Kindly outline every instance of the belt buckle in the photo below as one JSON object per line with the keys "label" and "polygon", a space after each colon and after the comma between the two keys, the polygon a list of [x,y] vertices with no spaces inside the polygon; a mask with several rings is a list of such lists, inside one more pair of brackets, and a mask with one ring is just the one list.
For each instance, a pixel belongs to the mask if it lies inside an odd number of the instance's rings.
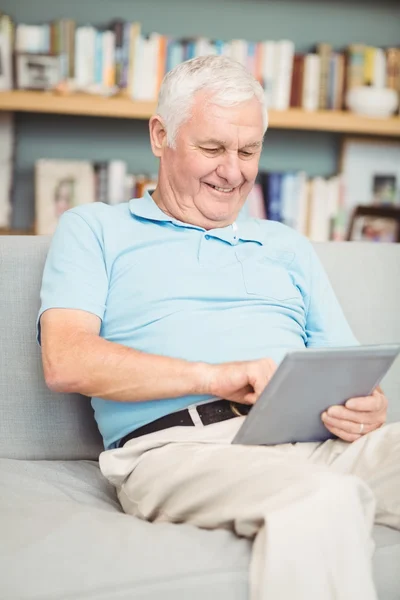
{"label": "belt buckle", "polygon": [[229,403],[232,411],[236,416],[245,416],[248,414],[246,413],[241,413],[234,402],[230,401]]}

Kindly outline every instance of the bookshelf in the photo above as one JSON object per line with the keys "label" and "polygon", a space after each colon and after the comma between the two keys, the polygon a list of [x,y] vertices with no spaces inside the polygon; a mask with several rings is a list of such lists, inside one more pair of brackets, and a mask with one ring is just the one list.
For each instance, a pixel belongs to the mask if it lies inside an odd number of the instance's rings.
{"label": "bookshelf", "polygon": [[[44,92],[24,91],[15,90],[7,92],[0,92],[0,111],[57,114],[130,119],[148,119],[155,111],[155,103],[133,101],[123,96],[108,98],[85,94],[64,95]],[[269,111],[270,128],[277,129],[300,130],[307,130],[400,138],[400,117],[396,116],[385,119],[369,118],[344,111],[327,111],[307,112],[300,109],[290,109],[286,111]]]}

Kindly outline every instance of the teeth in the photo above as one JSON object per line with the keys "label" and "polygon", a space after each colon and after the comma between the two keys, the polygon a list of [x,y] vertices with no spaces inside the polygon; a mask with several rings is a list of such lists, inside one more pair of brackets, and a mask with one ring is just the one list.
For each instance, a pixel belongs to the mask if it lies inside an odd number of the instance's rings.
{"label": "teeth", "polygon": [[215,186],[211,186],[218,191],[227,193],[231,192],[234,188],[222,188]]}

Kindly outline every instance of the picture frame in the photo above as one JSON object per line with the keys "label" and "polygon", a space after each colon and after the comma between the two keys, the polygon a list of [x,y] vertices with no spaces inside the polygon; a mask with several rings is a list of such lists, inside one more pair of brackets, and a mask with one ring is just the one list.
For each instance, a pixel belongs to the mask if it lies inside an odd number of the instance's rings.
{"label": "picture frame", "polygon": [[388,206],[357,206],[352,214],[347,237],[347,241],[378,242],[385,242],[387,243],[400,242],[400,207]]}
{"label": "picture frame", "polygon": [[345,231],[349,228],[352,215],[358,206],[385,207],[393,207],[400,206],[400,141],[379,139],[368,137],[356,137],[346,136],[343,140],[341,150],[339,168],[342,178],[342,205],[345,216]]}
{"label": "picture frame", "polygon": [[95,176],[93,164],[88,161],[77,161],[40,159],[35,162],[35,213],[34,230],[36,235],[53,235],[57,226],[59,219],[64,212],[79,205],[95,202],[96,198],[95,191]]}
{"label": "picture frame", "polygon": [[15,58],[16,88],[23,90],[50,90],[56,87],[59,83],[61,79],[61,57],[54,55],[38,53],[27,53],[17,52]]}

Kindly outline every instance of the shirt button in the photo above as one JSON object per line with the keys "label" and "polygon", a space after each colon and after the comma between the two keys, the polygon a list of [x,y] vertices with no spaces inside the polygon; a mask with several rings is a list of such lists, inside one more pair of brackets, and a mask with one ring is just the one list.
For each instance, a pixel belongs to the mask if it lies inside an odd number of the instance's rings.
{"label": "shirt button", "polygon": [[208,240],[210,239],[210,236],[209,235],[205,235],[205,239]]}

